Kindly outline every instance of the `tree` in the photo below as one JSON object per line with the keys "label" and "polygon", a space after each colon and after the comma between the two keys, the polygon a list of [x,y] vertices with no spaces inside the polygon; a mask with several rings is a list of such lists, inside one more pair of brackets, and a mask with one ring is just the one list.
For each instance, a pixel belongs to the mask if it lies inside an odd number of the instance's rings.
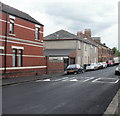
{"label": "tree", "polygon": [[114,56],[119,57],[120,57],[120,51],[116,49],[118,48],[114,47],[112,49]]}
{"label": "tree", "polygon": [[114,55],[117,55],[117,49],[118,48],[114,47],[112,49]]}

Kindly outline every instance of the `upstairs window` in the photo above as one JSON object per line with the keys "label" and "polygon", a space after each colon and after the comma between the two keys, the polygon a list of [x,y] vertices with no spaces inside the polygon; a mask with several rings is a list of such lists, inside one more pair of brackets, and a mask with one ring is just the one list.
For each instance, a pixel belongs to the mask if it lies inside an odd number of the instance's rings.
{"label": "upstairs window", "polygon": [[12,18],[10,21],[10,34],[14,34],[14,20]]}
{"label": "upstairs window", "polygon": [[36,29],[35,27],[35,40],[39,40],[39,37],[40,25],[35,25]]}
{"label": "upstairs window", "polygon": [[9,28],[10,34],[14,34],[14,23],[15,17],[14,16],[10,16],[10,24]]}
{"label": "upstairs window", "polygon": [[38,40],[39,40],[39,29],[40,28],[36,27],[35,34],[35,39]]}
{"label": "upstairs window", "polygon": [[0,53],[3,53],[4,47],[2,46],[0,46]]}
{"label": "upstairs window", "polygon": [[85,51],[87,51],[87,46],[88,45],[84,44]]}
{"label": "upstairs window", "polygon": [[79,40],[78,42],[78,48],[80,51],[81,48],[81,44]]}

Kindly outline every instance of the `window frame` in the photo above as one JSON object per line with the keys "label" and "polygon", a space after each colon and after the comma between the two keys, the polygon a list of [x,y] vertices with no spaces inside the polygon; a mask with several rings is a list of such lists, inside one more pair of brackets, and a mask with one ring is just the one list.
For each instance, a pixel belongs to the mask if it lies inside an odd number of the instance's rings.
{"label": "window frame", "polygon": [[14,34],[14,19],[10,18],[9,31],[10,34]]}
{"label": "window frame", "polygon": [[18,49],[18,66],[21,67],[23,66],[23,59],[22,54],[23,56],[23,50],[22,49]]}
{"label": "window frame", "polygon": [[13,67],[17,67],[17,49],[12,49],[12,55],[13,53],[12,58],[12,65]]}
{"label": "window frame", "polygon": [[82,49],[81,48],[81,43],[82,42],[78,41],[78,50]]}
{"label": "window frame", "polygon": [[40,27],[36,26],[35,31],[35,40],[40,40],[39,31],[40,31]]}

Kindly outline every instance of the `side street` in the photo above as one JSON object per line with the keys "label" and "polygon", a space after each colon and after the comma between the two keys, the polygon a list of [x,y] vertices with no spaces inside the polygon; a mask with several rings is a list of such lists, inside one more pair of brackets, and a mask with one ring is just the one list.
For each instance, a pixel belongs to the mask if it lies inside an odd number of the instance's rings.
{"label": "side street", "polygon": [[93,36],[94,31],[90,28],[86,28],[83,30],[79,30],[74,33],[69,31],[69,29],[61,29],[44,36],[44,27],[45,25],[39,22],[33,17],[21,10],[14,8],[13,7],[0,2],[0,26],[1,24],[0,33],[0,57],[1,61],[0,70],[0,87],[2,90],[2,112],[3,116],[7,114],[49,114],[85,114],[83,115],[93,114],[103,116],[107,115],[105,114],[119,115],[120,108],[119,106],[120,101],[119,97],[120,89],[120,50],[118,50],[116,46],[112,48],[108,47],[103,38],[99,36]]}

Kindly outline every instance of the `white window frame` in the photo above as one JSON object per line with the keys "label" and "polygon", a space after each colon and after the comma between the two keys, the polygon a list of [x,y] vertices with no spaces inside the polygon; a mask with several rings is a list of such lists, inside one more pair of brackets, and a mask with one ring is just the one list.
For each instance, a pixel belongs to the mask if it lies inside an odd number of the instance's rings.
{"label": "white window frame", "polygon": [[40,25],[35,25],[35,40],[40,40],[39,32],[40,30]]}
{"label": "white window frame", "polygon": [[[17,63],[16,64],[17,60],[17,57],[16,59],[17,55],[17,49],[12,49],[12,55],[13,53],[12,58],[12,66],[15,67],[16,67]],[[16,51],[13,51],[14,50]],[[16,52],[16,53],[15,54],[15,52]]]}
{"label": "white window frame", "polygon": [[84,47],[85,51],[87,51],[87,44],[85,42]]}
{"label": "white window frame", "polygon": [[95,54],[97,52],[97,48],[95,46]]}
{"label": "white window frame", "polygon": [[78,48],[80,51],[81,47],[81,43],[82,42],[78,41]]}
{"label": "white window frame", "polygon": [[9,30],[10,34],[14,34],[14,19],[10,19]]}
{"label": "white window frame", "polygon": [[22,67],[22,57],[23,49],[19,49],[18,52],[18,66],[21,67]]}

